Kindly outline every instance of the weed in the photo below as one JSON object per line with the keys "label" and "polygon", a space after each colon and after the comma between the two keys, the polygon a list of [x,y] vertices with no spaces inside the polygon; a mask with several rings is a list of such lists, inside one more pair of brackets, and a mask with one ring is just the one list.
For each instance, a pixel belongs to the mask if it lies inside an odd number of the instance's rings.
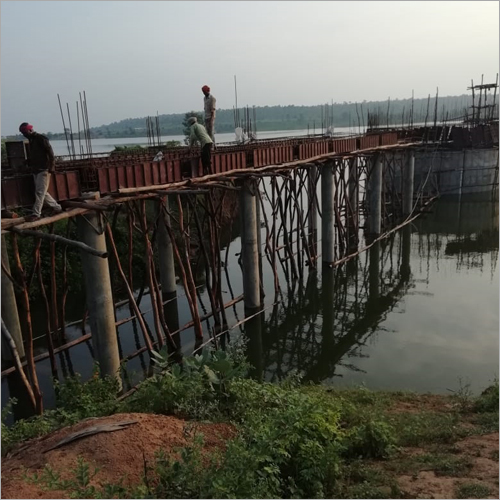
{"label": "weed", "polygon": [[471,385],[469,381],[464,382],[460,376],[458,379],[459,384],[459,388],[457,391],[453,391],[453,399],[459,411],[463,412],[467,412],[471,410],[473,406],[473,393],[471,389]]}
{"label": "weed", "polygon": [[457,499],[485,498],[491,494],[490,488],[480,483],[462,483],[456,487],[455,493]]}
{"label": "weed", "polygon": [[465,475],[472,468],[473,464],[469,458],[465,457],[460,457],[438,454],[425,454],[417,457],[417,462],[430,466],[437,476],[444,475],[458,477]]}
{"label": "weed", "polygon": [[446,414],[427,412],[416,414],[399,414],[392,417],[392,422],[396,429],[396,433],[398,437],[398,445],[403,446],[418,446],[428,443],[441,443],[450,444],[467,434],[465,429],[460,426],[458,415],[454,414]]}

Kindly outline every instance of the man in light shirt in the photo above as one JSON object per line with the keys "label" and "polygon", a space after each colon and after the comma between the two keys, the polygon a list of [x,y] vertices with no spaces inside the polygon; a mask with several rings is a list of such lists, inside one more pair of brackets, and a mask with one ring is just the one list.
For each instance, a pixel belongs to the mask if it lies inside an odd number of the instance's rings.
{"label": "man in light shirt", "polygon": [[207,132],[214,142],[214,126],[216,111],[216,100],[214,96],[210,94],[210,87],[206,85],[202,86],[202,91],[204,95],[204,109],[205,127]]}
{"label": "man in light shirt", "polygon": [[188,120],[188,124],[190,128],[189,147],[192,148],[195,143],[199,142],[201,146],[201,158],[203,169],[203,174],[206,175],[212,173],[211,168],[211,150],[213,142],[204,126],[198,123],[196,117],[190,117]]}

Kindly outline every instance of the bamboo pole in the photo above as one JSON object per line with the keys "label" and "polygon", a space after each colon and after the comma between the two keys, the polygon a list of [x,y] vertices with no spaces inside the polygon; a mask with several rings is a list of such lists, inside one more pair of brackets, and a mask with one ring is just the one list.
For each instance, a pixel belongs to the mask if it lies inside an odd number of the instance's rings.
{"label": "bamboo pole", "polygon": [[25,387],[28,393],[29,397],[34,409],[37,410],[37,405],[36,398],[24,371],[19,355],[16,345],[2,318],[1,323],[1,332],[7,341],[12,351],[13,356],[16,368]]}
{"label": "bamboo pole", "polygon": [[127,292],[129,296],[130,302],[138,320],[142,330],[144,338],[145,343],[150,353],[153,350],[152,343],[145,323],[141,313],[137,304],[134,297],[122,268],[117,250],[115,244],[110,225],[106,222],[106,230],[108,237],[113,253],[117,266],[118,271],[121,276],[125,286]]}
{"label": "bamboo pole", "polygon": [[84,243],[72,240],[58,235],[52,234],[44,233],[40,231],[35,231],[24,229],[20,229],[17,227],[12,227],[11,231],[20,235],[21,236],[32,236],[43,239],[53,242],[60,242],[66,245],[72,246],[84,251],[90,254],[103,258],[107,258],[107,252],[100,251],[93,248],[89,246]]}
{"label": "bamboo pole", "polygon": [[21,301],[21,305],[24,309],[24,316],[23,320],[25,327],[26,349],[26,354],[28,373],[31,380],[35,401],[35,412],[40,415],[43,413],[43,405],[42,394],[39,386],[34,359],[33,338],[31,319],[29,299],[24,270],[21,262],[17,240],[17,237],[14,233],[12,240],[12,246],[16,271],[20,278],[23,290],[20,295]]}

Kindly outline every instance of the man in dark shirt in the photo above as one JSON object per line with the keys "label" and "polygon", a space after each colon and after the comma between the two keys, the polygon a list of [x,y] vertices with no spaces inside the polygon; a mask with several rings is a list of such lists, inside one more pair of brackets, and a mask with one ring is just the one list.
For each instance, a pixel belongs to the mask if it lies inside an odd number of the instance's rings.
{"label": "man in dark shirt", "polygon": [[62,212],[62,208],[53,198],[48,192],[51,174],[55,172],[55,157],[51,146],[47,137],[34,131],[33,126],[24,121],[19,128],[22,135],[28,139],[30,148],[30,157],[29,164],[34,175],[35,189],[35,202],[33,208],[33,214],[25,219],[28,221],[34,221],[40,219],[41,215],[41,211],[44,204],[48,205],[56,213]]}

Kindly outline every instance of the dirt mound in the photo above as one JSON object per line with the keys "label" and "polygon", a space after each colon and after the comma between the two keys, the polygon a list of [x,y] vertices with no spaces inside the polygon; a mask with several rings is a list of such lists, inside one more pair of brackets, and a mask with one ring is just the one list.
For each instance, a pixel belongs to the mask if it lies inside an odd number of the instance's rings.
{"label": "dirt mound", "polygon": [[[70,471],[75,468],[79,456],[89,464],[100,469],[91,484],[116,483],[123,477],[123,485],[139,484],[142,478],[144,469],[144,460],[151,465],[155,451],[162,448],[166,453],[187,444],[188,438],[196,432],[204,434],[205,450],[224,446],[227,440],[235,435],[235,429],[226,424],[215,424],[186,421],[170,416],[133,413],[127,413],[83,421],[22,445],[2,460],[2,498],[67,498],[69,494],[59,491],[43,491],[39,485],[28,483],[23,477],[26,472],[30,475],[43,469],[46,464],[59,473],[64,480],[73,476]],[[51,449],[64,439],[78,431],[106,424],[115,424],[132,421],[136,422],[114,432],[103,432],[81,438],[54,449]]]}

